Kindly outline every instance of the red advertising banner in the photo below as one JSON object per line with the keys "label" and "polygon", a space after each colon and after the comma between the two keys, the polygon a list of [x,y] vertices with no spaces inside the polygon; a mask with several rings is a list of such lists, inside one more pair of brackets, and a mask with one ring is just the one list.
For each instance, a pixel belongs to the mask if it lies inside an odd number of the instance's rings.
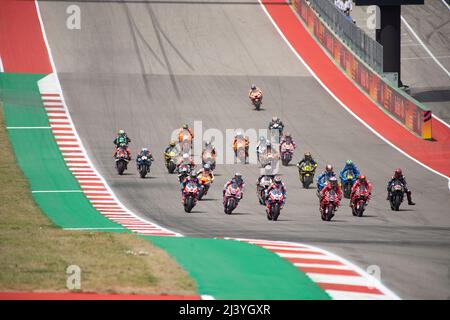
{"label": "red advertising banner", "polygon": [[360,60],[356,56],[352,51],[347,48],[319,18],[311,7],[307,4],[305,0],[293,0],[292,3],[296,11],[308,27],[309,30],[328,53],[333,57],[335,61],[347,74],[352,79],[376,102],[408,128],[425,139],[431,139],[431,111],[425,110],[421,108],[412,100],[396,91],[375,72],[370,69]]}

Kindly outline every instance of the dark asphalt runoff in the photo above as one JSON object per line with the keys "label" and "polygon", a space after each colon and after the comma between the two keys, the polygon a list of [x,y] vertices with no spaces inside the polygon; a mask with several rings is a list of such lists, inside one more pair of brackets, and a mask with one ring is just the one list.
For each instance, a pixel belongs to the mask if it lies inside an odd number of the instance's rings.
{"label": "dark asphalt runoff", "polygon": [[[380,266],[382,282],[403,298],[447,299],[450,295],[450,202],[448,181],[422,167],[383,142],[356,120],[327,94],[290,50],[256,1],[246,3],[182,1],[157,2],[107,1],[74,2],[81,8],[81,30],[66,29],[67,8],[72,2],[42,1],[40,7],[48,39],[67,103],[76,126],[91,159],[124,204],[141,216],[187,236],[206,237],[226,236],[291,241],[312,244],[338,254],[365,269],[371,265]],[[319,163],[320,172],[328,162],[341,170],[346,159],[352,159],[374,184],[373,198],[363,218],[353,217],[345,199],[333,222],[321,222],[315,190],[301,189],[295,165],[280,169],[288,189],[287,202],[278,222],[271,222],[266,219],[263,207],[258,204],[254,185],[260,171],[256,165],[218,165],[215,182],[205,200],[198,204],[190,214],[184,213],[176,176],[168,174],[163,163],[163,150],[167,145],[172,131],[186,122],[192,126],[195,120],[202,121],[203,130],[214,128],[223,131],[233,128],[264,129],[273,115],[279,116],[297,141],[296,162],[305,151],[310,151]],[[112,158],[114,137],[119,128],[124,128],[132,139],[131,148],[134,156],[140,147],[150,147],[156,158],[149,179],[140,179],[133,164],[123,177],[116,174]],[[386,200],[386,182],[396,167],[402,167],[417,205],[409,207],[405,202],[399,212],[392,212]],[[245,195],[236,212],[229,216],[223,213],[221,198],[223,185],[237,171],[242,173],[247,185]],[[246,94],[252,82],[264,89],[264,109],[257,112],[249,104]]]}

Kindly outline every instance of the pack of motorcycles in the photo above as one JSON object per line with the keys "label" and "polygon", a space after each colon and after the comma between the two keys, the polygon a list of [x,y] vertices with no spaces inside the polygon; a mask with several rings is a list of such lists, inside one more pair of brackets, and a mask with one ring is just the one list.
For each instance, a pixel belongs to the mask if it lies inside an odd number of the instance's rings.
{"label": "pack of motorcycles", "polygon": [[[277,221],[284,202],[284,195],[278,190],[273,190],[267,195],[267,190],[272,183],[273,176],[267,175],[262,177],[256,187],[257,198],[260,204],[266,206],[267,220]],[[199,180],[199,184],[192,182],[188,182],[181,191],[184,195],[184,210],[189,213],[202,198],[207,194],[212,182],[208,177],[202,176]],[[165,155],[166,168],[170,174],[177,173],[181,185],[194,169],[188,164],[181,164],[177,169],[177,164],[180,154],[189,151],[184,145],[181,152],[171,151]],[[223,204],[225,213],[230,214],[235,210],[242,196],[243,191],[238,184],[232,183],[224,189]],[[284,166],[288,166],[293,156],[294,149],[292,145],[284,144],[280,148],[280,156],[276,158],[260,155],[258,161],[262,168],[275,163],[279,158]],[[356,191],[353,199],[352,214],[360,218],[363,214],[370,196],[365,188],[361,188]],[[321,220],[330,221],[336,212],[338,199],[333,190],[324,198]],[[390,205],[392,210],[398,211],[404,197],[405,190],[400,181],[394,182],[390,188]],[[314,181],[316,166],[307,162],[298,168],[300,180],[304,189],[308,189]],[[125,148],[120,148],[115,155],[116,168],[120,176],[125,171],[129,160]],[[137,164],[139,174],[143,179],[149,173],[152,161],[149,157],[142,156]],[[347,174],[346,179],[341,181],[341,186],[344,198],[349,199],[356,177]],[[209,163],[211,170],[215,169],[215,159],[210,155],[203,153],[202,158],[202,165]]]}

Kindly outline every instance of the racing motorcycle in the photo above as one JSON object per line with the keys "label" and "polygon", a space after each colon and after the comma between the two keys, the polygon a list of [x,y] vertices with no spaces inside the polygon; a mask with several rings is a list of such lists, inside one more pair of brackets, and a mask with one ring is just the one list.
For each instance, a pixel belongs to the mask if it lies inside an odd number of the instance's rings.
{"label": "racing motorcycle", "polygon": [[141,178],[145,178],[146,175],[150,172],[150,168],[152,163],[151,159],[146,156],[141,156],[138,160],[137,168]]}
{"label": "racing motorcycle", "polygon": [[283,194],[280,190],[276,189],[273,189],[269,192],[267,200],[268,208],[266,208],[267,218],[268,220],[277,221],[279,215],[281,210],[284,199],[284,195]]}
{"label": "racing motorcycle", "polygon": [[192,170],[192,169],[191,165],[187,164],[181,164],[179,168],[178,169],[179,175],[178,173],[179,182],[182,183],[183,183],[186,178],[188,177]]}
{"label": "racing motorcycle", "polygon": [[255,106],[256,110],[260,110],[260,109],[262,102],[262,94],[263,93],[259,92],[256,94],[251,96],[251,100],[253,105]]}
{"label": "racing motorcycle", "polygon": [[362,217],[364,211],[369,197],[369,195],[366,188],[362,186],[355,191],[355,192],[352,203],[352,214],[355,216]]}
{"label": "racing motorcycle", "polygon": [[333,217],[336,210],[336,205],[337,201],[338,201],[336,192],[334,190],[330,190],[329,192],[324,195],[324,198],[323,205],[321,201],[321,216],[322,220],[327,221],[331,221],[332,217]]}
{"label": "racing motorcycle", "polygon": [[207,149],[209,150],[205,150],[202,155],[202,164],[203,166],[208,163],[210,166],[210,168],[212,171],[215,170],[216,163],[212,153],[211,150]]}
{"label": "racing motorcycle", "polygon": [[199,190],[198,186],[195,182],[191,181],[189,181],[184,188],[183,192],[185,196],[184,204],[184,208],[185,212],[190,213],[191,211],[195,206],[197,202],[198,198]]}
{"label": "racing motorcycle", "polygon": [[116,150],[115,157],[114,155],[115,160],[116,168],[119,175],[123,175],[124,171],[127,169],[128,161],[129,163],[128,155],[125,144],[121,144]]}
{"label": "racing motorcycle", "polygon": [[258,185],[257,186],[257,196],[260,204],[263,205],[265,204],[266,192],[266,191],[272,183],[272,177],[268,176],[264,176],[260,181]]}
{"label": "racing motorcycle", "polygon": [[277,123],[275,123],[271,126],[269,126],[269,130],[272,137],[276,137],[278,138],[277,141],[279,143],[281,139],[283,132],[283,127],[282,127]]}
{"label": "racing motorcycle", "polygon": [[224,212],[227,214],[231,214],[233,210],[237,207],[242,195],[241,194],[241,190],[237,184],[235,183],[231,183],[225,190],[225,192],[223,200],[224,208]]}
{"label": "racing motorcycle", "polygon": [[309,187],[313,182],[316,167],[312,165],[312,164],[308,162],[308,163],[301,165],[303,166],[299,168],[299,178],[302,183],[303,187],[303,188],[308,189]]}
{"label": "racing motorcycle", "polygon": [[164,154],[165,155],[165,159],[166,167],[169,173],[172,174],[173,174],[176,168],[176,159],[178,156],[176,152],[172,150],[172,151],[169,152]]}
{"label": "racing motorcycle", "polygon": [[294,151],[294,147],[292,143],[286,143],[288,142],[284,143],[283,143],[280,148],[281,155],[282,165],[287,166],[292,159]]}
{"label": "racing motorcycle", "polygon": [[236,144],[235,155],[238,160],[242,163],[247,163],[246,152],[246,144],[245,139],[241,138],[238,138]]}
{"label": "racing motorcycle", "polygon": [[181,152],[182,154],[186,153],[190,153],[190,152],[192,145],[192,137],[189,131],[188,130],[184,130],[180,133],[179,138],[179,143],[181,147]]}
{"label": "racing motorcycle", "polygon": [[198,200],[200,200],[207,194],[212,182],[211,179],[211,178],[208,174],[208,176],[203,175],[199,175],[198,178],[201,186],[198,197]]}
{"label": "racing motorcycle", "polygon": [[404,190],[405,192],[403,185],[399,180],[396,180],[391,184],[390,189],[390,198],[389,196],[391,209],[394,211],[399,211],[400,206],[403,201],[404,195]]}
{"label": "racing motorcycle", "polygon": [[343,195],[346,199],[350,198],[351,190],[355,181],[355,178],[349,171],[345,172],[345,179],[342,179],[341,177],[341,183]]}

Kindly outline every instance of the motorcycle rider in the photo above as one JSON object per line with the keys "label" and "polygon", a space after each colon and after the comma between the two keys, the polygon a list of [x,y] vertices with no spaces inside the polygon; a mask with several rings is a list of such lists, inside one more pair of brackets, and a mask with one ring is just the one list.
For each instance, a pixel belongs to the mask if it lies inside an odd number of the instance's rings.
{"label": "motorcycle rider", "polygon": [[269,124],[269,125],[268,129],[270,130],[274,129],[274,126],[277,125],[279,126],[275,129],[279,131],[280,139],[283,133],[284,125],[282,121],[276,116],[274,116]]}
{"label": "motorcycle rider", "polygon": [[372,185],[368,180],[365,175],[360,175],[357,180],[354,184],[352,188],[350,198],[350,202],[349,206],[353,208],[353,205],[354,197],[358,188],[363,187],[367,190],[368,197],[366,203],[367,205],[371,198],[372,186]]}
{"label": "motorcycle rider", "polygon": [[333,170],[333,166],[331,164],[327,164],[324,172],[322,172],[322,174],[318,176],[317,181],[317,191],[320,192],[323,188],[327,181],[328,180],[332,177],[335,177],[336,175]]}
{"label": "motorcycle rider", "polygon": [[260,154],[264,152],[266,147],[266,138],[264,136],[260,136],[259,141],[256,148],[257,156],[257,158],[258,162],[260,158]]}
{"label": "motorcycle rider", "polygon": [[242,131],[238,130],[240,131],[237,131],[232,143],[234,152],[235,152],[235,157],[237,157],[237,147],[238,141],[244,139],[245,143],[245,155],[247,159],[248,157],[249,143],[249,139],[248,137],[243,135]]}
{"label": "motorcycle rider", "polygon": [[336,193],[337,198],[335,201],[335,206],[336,204],[335,210],[337,211],[338,208],[342,199],[342,192],[337,180],[336,176],[331,176],[333,177],[330,177],[324,188],[320,191],[320,209],[321,213],[323,212],[323,208],[325,204],[325,199],[327,194],[333,189]]}
{"label": "motorcycle rider", "polygon": [[139,163],[141,159],[142,156],[146,156],[149,160],[154,161],[154,159],[151,152],[146,148],[142,148],[140,152],[137,156],[136,159],[136,164],[139,171]]}
{"label": "motorcycle rider", "polygon": [[216,150],[211,141],[205,141],[204,144],[204,148],[202,154],[202,159],[205,152],[210,152],[213,159],[215,162],[216,156]]}
{"label": "motorcycle rider", "polygon": [[213,172],[209,163],[205,163],[202,168],[197,172],[197,177],[200,178],[204,176],[205,177],[209,177],[212,184],[212,181],[213,183],[215,177],[214,176]]}
{"label": "motorcycle rider", "polygon": [[[226,182],[223,189],[223,198],[225,195],[226,189],[231,185],[235,183],[239,188],[241,192],[240,193],[241,197],[240,197],[239,201],[243,198],[244,188],[245,188],[245,184],[243,180],[242,176],[240,173],[236,172],[232,179]],[[224,206],[225,204],[225,198],[224,200]]]}
{"label": "motorcycle rider", "polygon": [[189,175],[185,180],[181,182],[182,201],[182,203],[184,203],[186,196],[184,190],[186,186],[189,182],[194,182],[197,186],[198,190],[199,189],[202,187],[198,179],[196,174],[192,171]]}
{"label": "motorcycle rider", "polygon": [[279,190],[283,195],[283,201],[281,205],[281,207],[282,209],[286,201],[286,188],[280,176],[278,175],[276,176],[275,176],[271,185],[267,188],[265,197],[266,207],[268,209],[270,209],[270,205],[268,201],[269,199],[270,192],[273,190]]}
{"label": "motorcycle rider", "polygon": [[165,149],[164,153],[166,164],[167,166],[171,158],[170,155],[171,152],[174,152],[175,154],[179,154],[180,151],[176,145],[176,141],[172,140],[171,142],[170,140],[169,146]]}
{"label": "motorcycle rider", "polygon": [[260,97],[261,104],[262,102],[262,97],[263,99],[262,90],[259,88],[254,84],[252,84],[248,94],[249,99],[253,101],[255,97],[257,97],[259,94],[261,98]]}
{"label": "motorcycle rider", "polygon": [[293,145],[294,149],[296,148],[296,144],[294,140],[289,132],[286,132],[282,137],[280,141],[280,149],[284,142],[285,143],[291,143]]}
{"label": "motorcycle rider", "polygon": [[187,130],[189,133],[191,137],[191,142],[194,138],[194,136],[191,130],[188,125],[189,124],[184,124],[178,131],[177,135],[178,135],[180,144],[182,141],[183,143],[183,132]]}
{"label": "motorcycle rider", "polygon": [[415,205],[415,204],[412,200],[412,192],[408,189],[407,185],[406,180],[402,172],[401,168],[397,168],[394,172],[394,175],[388,183],[387,186],[387,192],[388,190],[387,199],[385,200],[390,200],[390,190],[395,180],[399,180],[400,182],[403,186],[407,195],[408,205]]}
{"label": "motorcycle rider", "polygon": [[318,164],[316,162],[312,157],[311,153],[309,152],[305,152],[304,154],[304,158],[296,165],[299,169],[299,170],[301,169],[303,165],[305,165],[309,163],[311,165],[315,168],[317,168]]}
{"label": "motorcycle rider", "polygon": [[176,171],[179,172],[179,168],[184,164],[188,164],[190,167],[192,171],[195,167],[196,166],[192,158],[188,153],[184,153],[182,157],[176,165]]}
{"label": "motorcycle rider", "polygon": [[114,139],[113,143],[114,143],[116,147],[116,152],[115,150],[114,156],[116,155],[117,151],[118,148],[123,145],[125,146],[128,158],[128,160],[131,160],[131,153],[129,149],[128,145],[131,141],[131,140],[127,135],[123,129],[120,129],[117,134],[117,137]]}
{"label": "motorcycle rider", "polygon": [[346,181],[346,174],[349,172],[353,177],[353,183],[355,182],[358,176],[360,176],[360,172],[357,167],[352,161],[353,160],[347,160],[345,165],[343,169],[340,172],[340,177],[341,181]]}

